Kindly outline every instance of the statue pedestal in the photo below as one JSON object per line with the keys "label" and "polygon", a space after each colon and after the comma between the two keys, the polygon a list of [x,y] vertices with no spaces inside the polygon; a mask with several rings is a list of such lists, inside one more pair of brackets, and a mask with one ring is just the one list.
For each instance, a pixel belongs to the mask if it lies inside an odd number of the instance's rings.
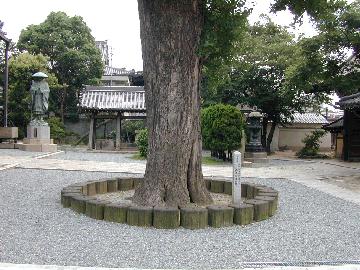
{"label": "statue pedestal", "polygon": [[16,147],[16,141],[18,137],[18,128],[16,127],[0,127],[0,149],[15,149]]}
{"label": "statue pedestal", "polygon": [[244,160],[252,163],[252,166],[250,167],[257,167],[262,165],[260,164],[264,164],[269,163],[269,161],[267,157],[267,153],[265,152],[245,152],[245,156]]}
{"label": "statue pedestal", "polygon": [[52,139],[50,139],[50,128],[49,126],[39,125],[40,126],[34,125],[29,125],[27,128],[27,137],[23,139],[23,144],[19,144],[18,146],[20,150],[26,151],[39,152],[56,152],[57,150],[57,144],[54,144]]}

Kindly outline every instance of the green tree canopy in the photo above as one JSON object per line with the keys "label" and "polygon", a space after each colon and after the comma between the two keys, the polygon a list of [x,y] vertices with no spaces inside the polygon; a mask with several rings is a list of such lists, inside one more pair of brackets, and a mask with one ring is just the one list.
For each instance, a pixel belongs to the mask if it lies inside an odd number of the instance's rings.
{"label": "green tree canopy", "polygon": [[330,1],[322,0],[297,1],[293,0],[279,0],[273,6],[273,11],[284,10],[287,6],[295,15],[295,19],[300,20],[306,12],[310,15],[314,24],[318,31],[317,35],[311,38],[304,39],[300,42],[303,54],[303,61],[293,71],[293,79],[295,80],[310,92],[324,92],[331,93],[335,92],[340,96],[351,94],[359,91],[360,79],[360,1],[357,0],[350,4],[345,1],[337,0]]}
{"label": "green tree canopy", "polygon": [[103,65],[100,52],[96,47],[94,39],[89,28],[80,16],[70,17],[63,12],[51,12],[46,19],[46,20],[38,25],[31,25],[21,32],[17,45],[20,50],[29,52],[33,54],[42,54],[48,57],[49,61],[50,69],[56,76],[60,84],[63,85],[60,99],[63,103],[58,107],[68,104],[72,108],[68,112],[76,110],[78,92],[84,84],[94,84],[98,82],[102,75],[103,71]]}
{"label": "green tree canopy", "polygon": [[248,15],[251,13],[251,10],[245,6],[246,2],[245,0],[207,0],[205,4],[204,19],[204,24],[199,52],[203,66],[202,68],[203,76],[203,95],[209,95],[218,87],[225,84],[229,79],[229,71],[233,62],[238,49],[238,47],[245,35]]}
{"label": "green tree canopy", "polygon": [[236,57],[237,61],[230,72],[230,82],[223,87],[219,88],[215,99],[225,103],[229,103],[235,105],[239,103],[258,107],[266,115],[263,122],[265,131],[268,123],[272,122],[272,127],[268,137],[264,131],[263,142],[269,151],[275,126],[280,123],[286,123],[295,111],[302,111],[311,106],[320,104],[326,99],[326,95],[322,93],[308,93],[301,87],[297,83],[292,77],[294,69],[303,61],[302,52],[292,36],[285,27],[281,27],[273,23],[269,18],[265,17],[265,23],[257,23],[253,26],[250,26]]}

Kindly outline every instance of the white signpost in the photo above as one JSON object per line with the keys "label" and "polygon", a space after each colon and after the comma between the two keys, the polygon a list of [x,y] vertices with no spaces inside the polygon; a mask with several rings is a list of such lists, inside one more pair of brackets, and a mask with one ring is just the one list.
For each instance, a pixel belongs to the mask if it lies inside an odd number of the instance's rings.
{"label": "white signpost", "polygon": [[241,202],[241,154],[239,151],[235,151],[233,154],[233,173],[232,192],[232,200],[234,204],[242,203]]}

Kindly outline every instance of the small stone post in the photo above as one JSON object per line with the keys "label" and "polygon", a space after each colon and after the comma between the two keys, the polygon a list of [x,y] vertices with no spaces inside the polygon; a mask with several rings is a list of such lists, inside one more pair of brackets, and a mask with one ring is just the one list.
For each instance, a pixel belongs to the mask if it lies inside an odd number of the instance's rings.
{"label": "small stone post", "polygon": [[239,151],[235,151],[233,154],[233,173],[232,192],[232,198],[233,204],[237,204],[241,203],[241,154]]}

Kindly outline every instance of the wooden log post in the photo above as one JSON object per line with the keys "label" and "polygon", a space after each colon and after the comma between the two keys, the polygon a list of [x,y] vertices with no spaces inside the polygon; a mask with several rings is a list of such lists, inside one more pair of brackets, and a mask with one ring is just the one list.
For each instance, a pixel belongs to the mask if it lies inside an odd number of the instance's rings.
{"label": "wooden log post", "polygon": [[217,205],[212,205],[207,207],[208,211],[208,222],[209,226],[217,228],[229,226],[233,226],[233,220],[234,210],[232,207]]}
{"label": "wooden log post", "polygon": [[234,224],[241,225],[246,225],[252,223],[254,218],[254,206],[250,204],[240,203],[236,204],[231,204],[230,207],[234,208]]}
{"label": "wooden log post", "polygon": [[181,211],[181,226],[188,229],[203,229],[207,227],[208,225],[208,211],[206,208],[196,207],[184,207],[180,209]]}
{"label": "wooden log post", "polygon": [[127,215],[127,224],[132,226],[151,227],[153,223],[153,207],[139,206],[131,206],[128,208]]}
{"label": "wooden log post", "polygon": [[108,179],[107,182],[107,192],[117,192],[118,190],[118,179]]}
{"label": "wooden log post", "polygon": [[268,201],[257,200],[253,199],[248,199],[250,200],[245,200],[244,203],[253,205],[254,207],[254,220],[257,221],[261,221],[266,219],[269,218],[269,212],[270,206]]}
{"label": "wooden log post", "polygon": [[180,226],[180,212],[178,208],[176,207],[156,206],[158,207],[154,207],[153,212],[153,225],[155,228],[162,229],[174,229]]}
{"label": "wooden log post", "polygon": [[105,205],[104,212],[104,220],[112,222],[122,223],[126,223],[127,217],[127,209],[131,206],[123,203],[111,203],[113,204],[109,204]]}

